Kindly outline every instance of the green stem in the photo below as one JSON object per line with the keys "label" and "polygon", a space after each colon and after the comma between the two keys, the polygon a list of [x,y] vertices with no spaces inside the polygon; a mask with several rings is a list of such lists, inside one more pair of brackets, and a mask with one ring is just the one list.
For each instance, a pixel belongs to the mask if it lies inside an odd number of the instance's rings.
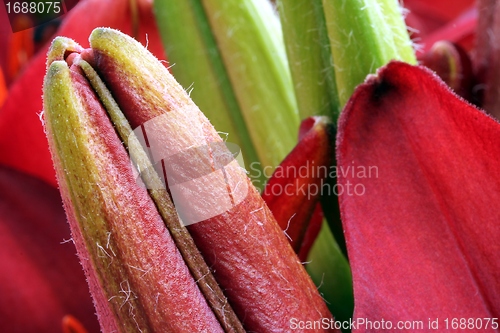
{"label": "green stem", "polygon": [[322,0],[299,1],[289,0],[279,0],[278,5],[287,53],[300,115],[302,119],[315,115],[328,115],[335,121],[340,113],[340,108],[335,78],[335,74],[331,59],[331,53],[323,8]]}

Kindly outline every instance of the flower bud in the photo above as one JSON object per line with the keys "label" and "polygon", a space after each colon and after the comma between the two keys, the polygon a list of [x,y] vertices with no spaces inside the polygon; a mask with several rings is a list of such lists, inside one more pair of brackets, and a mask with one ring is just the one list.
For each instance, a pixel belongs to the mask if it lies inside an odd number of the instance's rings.
{"label": "flower bud", "polygon": [[[175,332],[222,331],[240,331],[237,324],[228,328],[224,324],[225,307],[233,309],[247,331],[288,331],[292,317],[304,321],[332,318],[316,288],[297,258],[271,213],[243,170],[225,146],[213,127],[163,65],[141,45],[131,38],[113,29],[95,29],[90,38],[91,48],[74,55],[62,53],[66,61],[56,60],[50,64],[45,82],[44,97],[48,135],[67,212],[79,253],[85,268],[104,330],[130,331],[135,327],[147,331]],[[218,309],[199,288],[204,288],[205,277],[195,278],[201,261],[191,259],[200,251],[229,302]],[[168,189],[151,188],[150,166],[134,168],[115,131],[115,127],[131,156],[150,157],[149,165],[156,165],[159,174],[154,179],[163,178]],[[137,141],[144,143],[142,152],[130,144]],[[97,74],[89,74],[86,63],[90,64]],[[114,129],[105,112],[103,104],[113,121]]]}
{"label": "flower bud", "polygon": [[[104,108],[87,81],[74,66],[70,67],[63,59],[50,62],[44,84],[44,105],[47,134],[60,188],[75,244],[90,287],[103,332],[155,331],[160,332],[192,332],[205,331],[222,332],[220,325],[199,290],[146,189],[137,183],[126,151],[116,134]],[[57,52],[64,40],[57,39],[51,49]],[[56,55],[49,51],[49,59]]]}

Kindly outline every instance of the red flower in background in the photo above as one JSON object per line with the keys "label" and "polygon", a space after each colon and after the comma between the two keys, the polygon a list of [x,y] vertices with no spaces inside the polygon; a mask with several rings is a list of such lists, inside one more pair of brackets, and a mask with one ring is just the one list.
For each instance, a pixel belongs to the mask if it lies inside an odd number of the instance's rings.
{"label": "red flower in background", "polygon": [[[9,91],[9,96],[1,110],[0,121],[0,149],[3,153],[0,157],[0,163],[37,177],[56,187],[54,172],[43,129],[40,125],[39,115],[42,110],[41,88],[45,71],[46,53],[49,45],[46,45],[31,61],[21,77],[12,84]],[[82,2],[69,13],[68,13],[56,34],[67,36],[84,45],[88,45],[88,36],[94,27],[107,26],[116,28],[128,34],[133,34],[132,13],[128,1],[103,1],[90,0]],[[148,41],[148,49],[160,58],[165,58],[151,9],[152,4],[147,1],[139,1],[138,6],[138,38],[144,44]]]}
{"label": "red flower in background", "polygon": [[406,23],[411,28],[412,36],[416,43],[420,45],[417,49],[417,54],[422,54],[429,50],[435,42],[442,40],[447,40],[457,44],[467,50],[471,50],[474,45],[475,32],[478,15],[474,0],[441,1],[425,0],[405,0],[404,5],[408,12],[406,16]]}
{"label": "red flower in background", "polygon": [[75,253],[58,190],[42,181],[5,167],[0,167],[0,265],[2,273],[0,277],[0,291],[2,295],[0,302],[0,321],[3,332],[61,332],[62,321],[65,316],[71,315],[84,323],[87,328],[94,332],[99,330],[97,320],[84,275]]}

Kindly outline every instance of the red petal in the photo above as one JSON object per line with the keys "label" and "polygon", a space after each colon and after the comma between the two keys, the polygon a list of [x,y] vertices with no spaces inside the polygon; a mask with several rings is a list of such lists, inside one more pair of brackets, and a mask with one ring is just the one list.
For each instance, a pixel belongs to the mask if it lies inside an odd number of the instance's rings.
{"label": "red petal", "polygon": [[[39,118],[39,114],[42,110],[41,89],[45,72],[45,65],[47,48],[43,48],[35,57],[24,73],[13,85],[3,107],[0,112],[0,164],[4,164],[42,179],[56,186],[55,175],[46,140]],[[129,0],[113,1],[89,0],[80,2],[66,17],[57,34],[71,38],[84,46],[88,45],[88,37],[93,29],[99,26],[107,26],[116,28],[126,33],[131,33],[132,28]],[[149,50],[161,59],[165,59],[150,5],[143,1],[139,7],[139,31],[140,41],[146,44],[146,33],[147,37]]]}
{"label": "red petal", "polygon": [[[355,317],[376,320],[422,320],[428,330],[428,319],[440,318],[439,328],[444,330],[444,318],[491,318],[500,316],[500,262],[497,257],[500,252],[500,212],[497,206],[500,198],[500,124],[482,112],[460,100],[431,71],[395,61],[357,89],[341,116],[338,140],[339,183],[346,189],[350,181],[352,196],[345,191],[340,198],[342,216],[345,228],[348,251],[353,273],[355,300]],[[364,179],[359,168],[377,167]],[[360,184],[357,196],[353,191],[355,184]]]}
{"label": "red petal", "polygon": [[301,245],[301,247],[298,253],[299,258],[302,262],[306,262],[310,251],[320,232],[323,222],[324,215],[322,209],[321,204],[318,202],[315,207],[311,217]]}
{"label": "red petal", "polygon": [[327,117],[310,117],[303,121],[300,128],[300,140],[296,146],[276,169],[263,191],[262,196],[280,226],[285,232],[294,250],[298,253],[301,249],[306,232],[313,213],[322,193],[322,187],[329,172],[333,150],[333,127]]}
{"label": "red petal", "polygon": [[82,268],[79,263],[73,242],[63,242],[70,239],[70,233],[58,191],[43,182],[0,166],[0,295],[0,313],[2,332],[43,333],[60,332],[62,319],[66,314],[71,314],[84,324],[92,332],[99,332],[99,327]]}

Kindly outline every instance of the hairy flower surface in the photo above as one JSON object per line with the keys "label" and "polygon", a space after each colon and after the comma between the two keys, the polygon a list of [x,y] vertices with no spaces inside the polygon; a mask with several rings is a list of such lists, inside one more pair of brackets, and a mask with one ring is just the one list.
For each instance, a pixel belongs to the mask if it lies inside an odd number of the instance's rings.
{"label": "hairy flower surface", "polygon": [[[253,331],[287,330],[293,317],[306,322],[331,317],[317,290],[264,202],[238,163],[227,159],[229,152],[224,146],[213,145],[222,141],[215,130],[161,63],[135,40],[115,30],[102,28],[94,30],[90,38],[91,49],[85,50],[69,39],[56,38],[48,55],[48,67],[44,87],[44,105],[48,137],[63,198],[74,239],[89,282],[103,330],[167,332],[215,332],[223,330],[238,331],[239,322],[235,321],[231,306],[246,330]],[[171,195],[177,210],[176,214],[167,190],[151,186],[150,177],[136,182],[137,172],[144,173],[145,169],[138,159],[136,172],[107,115],[106,108],[132,157],[134,133],[123,129],[127,122],[134,128],[143,128],[145,141],[144,152],[150,150],[151,164],[161,160]],[[197,248],[210,268],[205,275],[197,277],[196,270],[201,263],[193,261]],[[222,304],[210,302],[210,295],[219,286],[227,297],[222,299]],[[212,272],[218,284],[205,289]],[[230,201],[226,211],[218,211],[226,199]]]}

